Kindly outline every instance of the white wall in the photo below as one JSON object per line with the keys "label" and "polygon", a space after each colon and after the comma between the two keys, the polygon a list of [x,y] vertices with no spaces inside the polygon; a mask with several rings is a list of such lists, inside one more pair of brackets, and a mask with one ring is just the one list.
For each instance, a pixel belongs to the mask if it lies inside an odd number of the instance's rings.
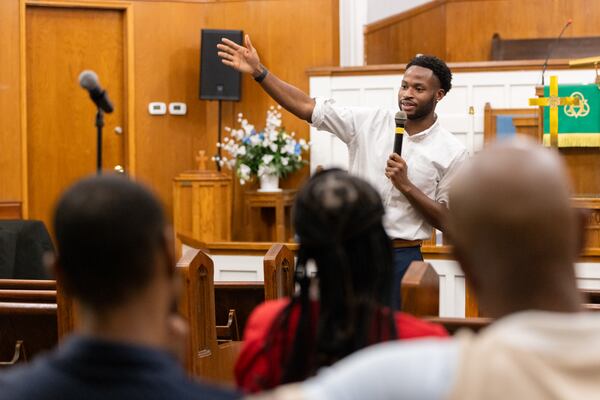
{"label": "white wall", "polygon": [[367,24],[376,21],[421,5],[429,2],[432,0],[368,0],[367,17]]}

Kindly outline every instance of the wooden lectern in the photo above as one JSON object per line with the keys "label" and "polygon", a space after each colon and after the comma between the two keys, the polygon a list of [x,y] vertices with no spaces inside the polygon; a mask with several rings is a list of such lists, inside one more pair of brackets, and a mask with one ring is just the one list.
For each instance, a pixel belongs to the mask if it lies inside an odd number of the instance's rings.
{"label": "wooden lectern", "polygon": [[[207,170],[205,166],[206,158],[202,150],[196,159],[199,165],[198,170],[186,171],[174,178],[173,185],[174,208],[173,212],[175,239],[178,233],[184,233],[202,242],[231,241],[232,201],[232,180],[230,176],[222,172]],[[180,248],[179,239],[176,239],[176,248],[178,252]]]}

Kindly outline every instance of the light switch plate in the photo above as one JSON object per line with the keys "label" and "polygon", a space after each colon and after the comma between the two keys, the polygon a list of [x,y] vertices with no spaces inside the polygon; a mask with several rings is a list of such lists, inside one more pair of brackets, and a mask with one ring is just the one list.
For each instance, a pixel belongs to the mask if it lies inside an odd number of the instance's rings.
{"label": "light switch plate", "polygon": [[187,108],[186,103],[180,102],[173,102],[169,104],[169,113],[173,115],[185,115],[187,111]]}
{"label": "light switch plate", "polygon": [[163,102],[150,102],[148,106],[148,110],[151,115],[165,115],[167,110],[166,104]]}

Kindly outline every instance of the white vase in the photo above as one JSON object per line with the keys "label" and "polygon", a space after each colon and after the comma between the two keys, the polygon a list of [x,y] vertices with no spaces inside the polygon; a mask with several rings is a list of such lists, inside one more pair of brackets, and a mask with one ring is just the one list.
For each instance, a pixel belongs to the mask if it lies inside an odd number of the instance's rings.
{"label": "white vase", "polygon": [[260,178],[260,187],[259,192],[273,192],[282,191],[279,187],[279,178],[277,174],[263,174]]}

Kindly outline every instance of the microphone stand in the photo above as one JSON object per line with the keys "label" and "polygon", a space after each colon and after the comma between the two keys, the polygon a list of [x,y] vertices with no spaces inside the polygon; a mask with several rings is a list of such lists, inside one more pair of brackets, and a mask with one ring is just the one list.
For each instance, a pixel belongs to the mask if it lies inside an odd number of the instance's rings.
{"label": "microphone stand", "polygon": [[104,113],[100,107],[98,107],[97,110],[95,125],[97,129],[97,174],[99,177],[102,173],[102,130],[104,126]]}

